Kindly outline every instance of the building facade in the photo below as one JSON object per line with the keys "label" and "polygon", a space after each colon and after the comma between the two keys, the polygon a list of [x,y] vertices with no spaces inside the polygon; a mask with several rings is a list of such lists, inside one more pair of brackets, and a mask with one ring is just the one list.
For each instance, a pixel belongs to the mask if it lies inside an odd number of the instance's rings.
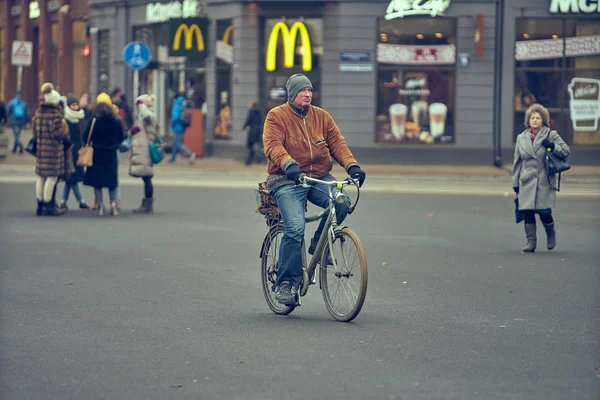
{"label": "building facade", "polygon": [[[511,162],[515,136],[521,131],[526,103],[534,98],[551,109],[552,124],[572,146],[579,163],[598,163],[597,120],[598,99],[580,95],[594,89],[599,69],[598,10],[596,1],[560,0],[424,0],[420,1],[392,0],[283,1],[263,0],[132,0],[125,2],[110,0],[89,0],[93,22],[92,47],[92,92],[105,91],[116,86],[125,88],[127,93],[152,92],[158,97],[157,109],[164,128],[171,98],[176,91],[186,91],[205,112],[205,143],[209,155],[242,156],[246,133],[242,129],[250,102],[258,101],[264,112],[285,101],[285,82],[292,73],[303,72],[314,82],[314,103],[330,111],[358,158],[387,163],[489,164]],[[134,72],[125,66],[121,55],[124,45],[137,39],[149,45],[154,61],[134,79]],[[571,102],[570,93],[583,103]]]}
{"label": "building facade", "polygon": [[[32,108],[37,104],[41,85],[45,82],[53,82],[63,95],[71,91],[78,96],[89,91],[90,81],[90,47],[88,31],[90,14],[87,2],[71,0],[0,0],[0,99],[7,102],[20,89],[24,99]],[[30,65],[20,68],[12,64],[19,57],[30,60]],[[31,42],[31,46],[12,46],[15,41]]]}

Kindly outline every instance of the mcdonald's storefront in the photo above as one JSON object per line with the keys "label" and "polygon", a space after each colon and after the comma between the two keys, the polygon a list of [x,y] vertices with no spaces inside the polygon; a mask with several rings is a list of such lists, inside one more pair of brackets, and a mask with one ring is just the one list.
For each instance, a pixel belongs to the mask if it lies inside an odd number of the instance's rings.
{"label": "mcdonald's storefront", "polygon": [[[494,136],[499,133],[494,121],[499,101],[495,101],[495,71],[498,67],[494,51],[498,28],[498,2],[494,0],[352,0],[299,2],[295,1],[229,1],[209,0],[209,18],[233,18],[234,55],[231,85],[232,140],[243,146],[245,134],[241,129],[250,102],[257,99],[265,112],[286,100],[285,83],[291,74],[302,72],[310,78],[314,87],[313,103],[330,111],[357,157],[373,162],[457,164],[469,156],[473,162],[492,164]],[[211,146],[214,155],[226,155],[232,148],[232,142],[213,142]],[[210,55],[207,64],[207,73],[212,69]],[[207,98],[211,98],[210,92],[217,89],[209,85]],[[215,112],[209,103],[209,116]]]}
{"label": "mcdonald's storefront", "polygon": [[[148,68],[140,72],[138,90],[156,93],[162,128],[168,130],[168,107],[174,92],[185,90],[204,111],[204,135],[206,154],[221,157],[243,158],[247,133],[242,129],[250,103],[258,101],[264,114],[273,107],[286,101],[285,83],[291,74],[302,72],[310,78],[314,87],[313,102],[331,113],[359,160],[390,163],[487,164],[510,161],[514,140],[511,105],[515,102],[502,77],[514,75],[514,18],[505,20],[507,6],[496,0],[318,0],[301,2],[293,0],[156,0],[116,3],[115,7],[103,7],[101,0],[90,0],[96,47],[92,70],[96,92],[117,86],[124,87],[129,95],[133,93],[133,75],[121,60],[122,47],[129,41],[138,40],[148,44],[154,57]],[[554,0],[534,0],[539,4]]]}

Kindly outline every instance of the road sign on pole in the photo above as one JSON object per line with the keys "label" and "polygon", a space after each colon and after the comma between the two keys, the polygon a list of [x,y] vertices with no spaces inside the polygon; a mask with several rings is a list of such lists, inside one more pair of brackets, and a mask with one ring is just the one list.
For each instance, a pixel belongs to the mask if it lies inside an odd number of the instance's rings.
{"label": "road sign on pole", "polygon": [[137,98],[139,89],[139,70],[145,68],[149,64],[151,56],[149,48],[144,44],[140,42],[131,42],[124,47],[123,56],[125,62],[130,68],[134,69],[133,84],[133,95],[134,99]]}
{"label": "road sign on pole", "polygon": [[126,64],[131,68],[135,70],[143,69],[147,66],[150,61],[151,56],[149,48],[144,44],[140,42],[131,42],[124,47],[123,53],[123,57]]}
{"label": "road sign on pole", "polygon": [[12,42],[11,64],[17,66],[30,66],[32,62],[32,50],[33,52],[32,42],[28,41],[19,41],[16,40]]}

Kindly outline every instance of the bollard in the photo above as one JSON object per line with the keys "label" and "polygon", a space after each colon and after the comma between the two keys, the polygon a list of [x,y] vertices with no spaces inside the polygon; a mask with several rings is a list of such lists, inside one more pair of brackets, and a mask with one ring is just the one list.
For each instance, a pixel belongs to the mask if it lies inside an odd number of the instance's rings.
{"label": "bollard", "polygon": [[7,158],[8,154],[8,144],[9,140],[7,135],[5,133],[4,126],[0,124],[0,160],[4,160]]}

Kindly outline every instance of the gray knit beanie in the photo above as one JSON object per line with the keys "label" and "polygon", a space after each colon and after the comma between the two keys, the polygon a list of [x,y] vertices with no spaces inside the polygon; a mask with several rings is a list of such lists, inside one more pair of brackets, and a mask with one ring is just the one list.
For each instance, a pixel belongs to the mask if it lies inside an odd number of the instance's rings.
{"label": "gray knit beanie", "polygon": [[288,80],[286,84],[286,88],[288,93],[288,100],[291,104],[299,92],[303,89],[307,87],[313,88],[311,81],[304,75],[299,73],[291,76]]}

